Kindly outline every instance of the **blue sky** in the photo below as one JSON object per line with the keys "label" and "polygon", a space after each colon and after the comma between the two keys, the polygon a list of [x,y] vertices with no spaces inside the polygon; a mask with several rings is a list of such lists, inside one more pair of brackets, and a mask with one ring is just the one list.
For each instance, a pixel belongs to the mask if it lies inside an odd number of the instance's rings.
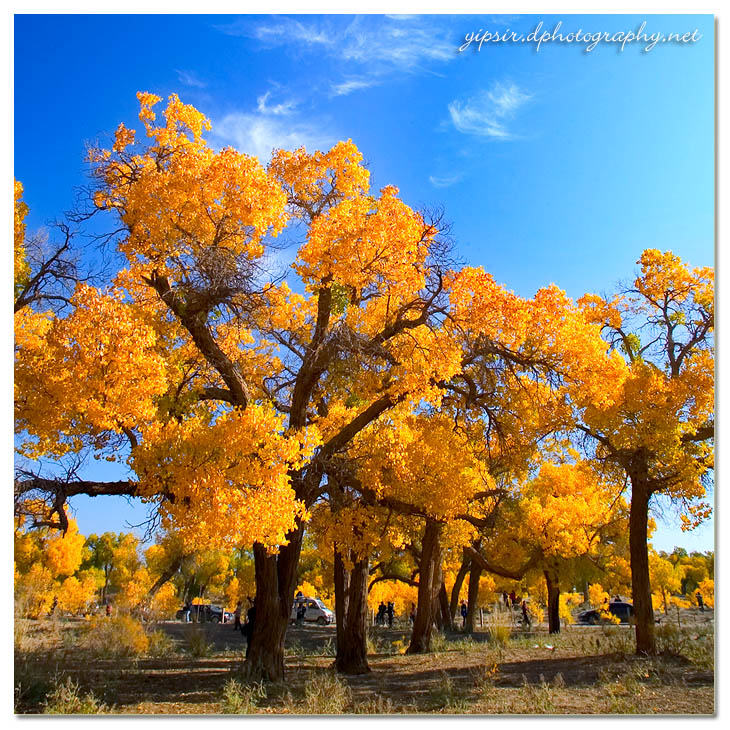
{"label": "blue sky", "polygon": [[[393,183],[414,207],[443,208],[462,259],[484,267],[509,288],[526,297],[553,281],[575,298],[588,291],[609,292],[619,280],[630,278],[643,248],[670,249],[694,265],[714,265],[714,36],[712,16],[353,16],[47,16],[15,16],[14,174],[24,185],[33,229],[72,207],[74,187],[85,182],[84,144],[107,138],[120,122],[136,123],[138,90],[165,96],[174,92],[203,111],[213,121],[212,141],[267,158],[272,147],[325,148],[340,139],[352,138],[368,161],[375,189]],[[599,44],[589,53],[581,43],[496,43],[458,50],[470,32],[511,30],[526,35],[541,21],[549,32],[562,20],[561,32],[635,31],[646,18],[646,34],[697,31],[701,38],[693,43],[660,42],[648,53],[642,44]],[[144,513],[121,502],[84,499],[76,503],[81,532],[125,529],[125,521],[139,522]],[[656,548],[712,549],[712,522],[692,537],[663,526],[653,541]]]}

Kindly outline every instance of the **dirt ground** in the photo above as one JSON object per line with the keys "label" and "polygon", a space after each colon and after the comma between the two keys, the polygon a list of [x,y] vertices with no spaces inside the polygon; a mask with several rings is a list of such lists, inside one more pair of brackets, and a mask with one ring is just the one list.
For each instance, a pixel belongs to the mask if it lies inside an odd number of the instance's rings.
{"label": "dirt ground", "polygon": [[[712,663],[712,616],[685,616],[682,642],[675,638],[676,647],[658,658],[644,659],[632,656],[633,628],[569,626],[558,635],[547,635],[544,625],[528,633],[515,632],[505,646],[494,645],[485,629],[467,638],[460,631],[436,640],[432,654],[415,656],[403,655],[410,634],[409,626],[373,627],[369,660],[372,671],[366,675],[340,678],[347,691],[349,712],[378,703],[373,712],[415,713],[538,714],[714,714],[714,667]],[[156,624],[171,640],[166,656],[133,660],[82,659],[71,651],[57,650],[53,655],[57,671],[73,677],[84,691],[91,691],[119,714],[220,714],[224,686],[232,678],[240,678],[246,639],[229,624],[194,626],[172,621]],[[307,694],[307,682],[333,664],[335,631],[333,626],[292,626],[287,634],[286,681],[282,686],[269,686],[266,700],[259,702],[257,712],[302,714],[300,699]],[[189,655],[191,633],[202,632],[211,648],[207,657]],[[704,660],[686,658],[701,646],[705,647]]]}

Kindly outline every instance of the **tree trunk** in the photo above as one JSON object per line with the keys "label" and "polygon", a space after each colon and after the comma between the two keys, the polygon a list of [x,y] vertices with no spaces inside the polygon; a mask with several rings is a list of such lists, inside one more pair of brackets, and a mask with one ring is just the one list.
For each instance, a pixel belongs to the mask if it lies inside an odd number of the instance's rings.
{"label": "tree trunk", "polygon": [[[438,603],[439,613],[441,617],[441,629],[444,631],[453,631],[453,622],[451,616],[448,596],[443,578],[440,582],[440,588],[438,594]],[[442,576],[442,569],[438,571]]]}
{"label": "tree trunk", "polygon": [[480,566],[475,562],[470,566],[467,603],[467,613],[465,625],[465,631],[471,634],[474,630],[474,618],[476,613],[478,601],[479,583],[482,571]]}
{"label": "tree trunk", "polygon": [[441,524],[427,518],[422,544],[419,579],[417,611],[410,642],[407,653],[411,654],[426,653],[430,651],[433,621],[433,614],[434,600],[439,584],[435,582],[437,575],[440,558],[439,536],[441,529]]}
{"label": "tree trunk", "polygon": [[465,577],[468,574],[471,563],[471,559],[465,554],[463,557],[461,565],[455,579],[454,585],[452,589],[450,601],[450,615],[453,626],[455,621],[459,604],[459,598]]}
{"label": "tree trunk", "polygon": [[630,473],[632,489],[629,524],[629,537],[633,603],[636,626],[636,653],[643,655],[656,655],[654,616],[651,597],[648,551],[648,505],[651,494],[645,468],[640,468]]}
{"label": "tree trunk", "polygon": [[351,571],[347,570],[340,552],[335,547],[334,556],[336,632],[336,652],[335,667],[338,672],[351,675],[371,672],[367,660],[367,589],[369,573],[368,559],[354,560],[355,556],[351,553],[353,567]]}
{"label": "tree trunk", "polygon": [[184,556],[180,556],[174,560],[166,570],[161,574],[147,593],[137,604],[132,611],[134,612],[141,610],[144,606],[149,604],[162,586],[172,578],[181,566]]}
{"label": "tree trunk", "polygon": [[284,676],[284,642],[293,603],[293,596],[296,585],[296,573],[301,550],[303,531],[300,523],[299,528],[287,534],[288,544],[281,547],[278,555],[268,555],[264,546],[258,543],[254,544],[256,590],[254,626],[244,672],[248,678],[258,680],[263,679],[276,682],[282,681]]}
{"label": "tree trunk", "polygon": [[552,568],[546,568],[544,571],[547,587],[548,599],[548,626],[550,634],[559,633],[560,629],[559,602],[560,594],[560,589],[558,577]]}

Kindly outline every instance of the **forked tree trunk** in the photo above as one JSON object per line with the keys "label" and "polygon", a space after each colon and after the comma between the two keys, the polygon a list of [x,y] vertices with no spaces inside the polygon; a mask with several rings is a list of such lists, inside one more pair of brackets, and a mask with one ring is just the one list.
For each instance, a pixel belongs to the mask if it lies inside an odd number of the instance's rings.
{"label": "forked tree trunk", "polygon": [[481,567],[475,563],[472,563],[469,573],[469,578],[467,604],[467,613],[465,625],[465,631],[472,634],[474,630],[474,619],[476,612],[478,601],[479,583],[482,572]]}
{"label": "forked tree trunk", "polygon": [[276,682],[282,681],[284,676],[284,641],[290,619],[294,590],[296,586],[296,575],[301,549],[303,530],[301,524],[298,529],[287,534],[288,544],[281,547],[278,555],[268,555],[264,546],[258,543],[254,544],[255,573],[256,587],[254,631],[250,639],[251,643],[245,667],[245,673],[248,678],[258,680],[263,679]]}
{"label": "forked tree trunk", "polygon": [[629,524],[629,538],[633,603],[636,626],[636,654],[651,655],[656,654],[654,616],[651,595],[648,550],[648,507],[651,494],[645,467],[630,473],[632,489]]}
{"label": "forked tree trunk", "polygon": [[456,619],[457,611],[459,607],[459,597],[466,575],[468,574],[471,563],[471,559],[465,555],[464,555],[451,592],[450,605],[450,615],[453,626]]}
{"label": "forked tree trunk", "polygon": [[544,573],[546,581],[548,597],[548,628],[550,634],[559,633],[561,628],[559,610],[560,591],[559,580],[557,574],[552,568],[545,568]]}
{"label": "forked tree trunk", "polygon": [[439,537],[441,529],[441,524],[427,518],[422,544],[419,574],[418,601],[417,611],[410,642],[407,653],[411,654],[426,653],[430,651],[433,622],[434,600],[440,584],[436,582],[440,557]]}
{"label": "forked tree trunk", "polygon": [[341,553],[335,546],[334,557],[335,607],[336,621],[336,652],[335,667],[338,672],[354,675],[370,672],[367,657],[367,589],[369,573],[367,557],[360,560],[353,560],[352,570],[347,570]]}

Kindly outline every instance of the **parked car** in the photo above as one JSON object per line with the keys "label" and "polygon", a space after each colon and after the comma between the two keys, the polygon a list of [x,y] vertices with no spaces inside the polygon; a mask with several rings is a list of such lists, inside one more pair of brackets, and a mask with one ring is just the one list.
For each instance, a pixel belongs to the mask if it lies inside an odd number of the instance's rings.
{"label": "parked car", "polygon": [[[607,604],[607,609],[609,613],[619,618],[621,623],[630,623],[634,615],[633,605],[629,603],[621,601],[613,601]],[[607,620],[600,615],[604,609],[593,609],[581,612],[578,616],[579,623],[596,625]]]}
{"label": "parked car", "polygon": [[[211,604],[196,604],[191,606],[190,611],[190,617],[191,621],[200,623],[207,622],[217,623],[226,622],[232,619],[232,615],[219,606]],[[184,620],[186,612],[185,607],[177,611],[176,616],[177,620]]]}
{"label": "parked car", "polygon": [[298,613],[300,608],[304,609],[303,621],[314,622],[321,625],[327,625],[333,623],[335,619],[334,613],[322,603],[321,599],[299,596],[294,599],[290,618],[292,622],[296,622]]}

